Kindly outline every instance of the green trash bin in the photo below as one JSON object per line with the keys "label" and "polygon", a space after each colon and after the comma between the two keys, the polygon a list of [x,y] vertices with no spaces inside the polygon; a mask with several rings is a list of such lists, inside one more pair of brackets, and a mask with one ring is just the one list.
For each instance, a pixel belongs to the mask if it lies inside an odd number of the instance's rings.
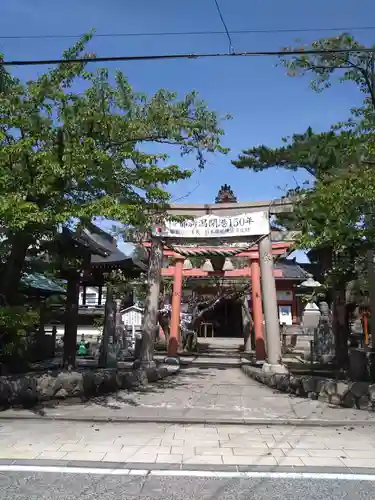
{"label": "green trash bin", "polygon": [[86,356],[88,352],[88,350],[84,342],[81,342],[79,345],[78,350],[77,352],[78,356]]}

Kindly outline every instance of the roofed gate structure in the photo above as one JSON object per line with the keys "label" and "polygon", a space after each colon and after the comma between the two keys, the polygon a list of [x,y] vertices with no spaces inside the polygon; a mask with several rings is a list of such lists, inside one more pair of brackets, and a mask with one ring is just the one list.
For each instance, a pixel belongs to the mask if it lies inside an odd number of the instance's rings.
{"label": "roofed gate structure", "polygon": [[[287,255],[290,251],[295,233],[273,230],[270,225],[270,215],[292,210],[292,203],[287,200],[268,201],[251,203],[238,201],[229,185],[223,185],[219,191],[214,204],[186,204],[170,205],[169,214],[175,216],[186,216],[190,218],[181,222],[167,221],[161,226],[155,229],[154,235],[164,239],[164,256],[174,261],[173,266],[163,268],[162,272],[163,276],[173,277],[172,311],[169,355],[175,355],[173,346],[180,345],[180,318],[183,277],[203,278],[218,276],[224,278],[238,278],[249,279],[251,283],[251,299],[255,336],[256,356],[258,360],[268,360],[264,367],[274,371],[284,370],[280,363],[281,355],[279,315],[275,277],[282,276],[282,271],[274,267],[274,258]],[[232,269],[227,260],[234,256],[243,258],[248,263],[242,269]],[[203,257],[207,259],[202,267],[194,268],[189,260],[193,257]],[[304,273],[301,279],[307,279]]]}

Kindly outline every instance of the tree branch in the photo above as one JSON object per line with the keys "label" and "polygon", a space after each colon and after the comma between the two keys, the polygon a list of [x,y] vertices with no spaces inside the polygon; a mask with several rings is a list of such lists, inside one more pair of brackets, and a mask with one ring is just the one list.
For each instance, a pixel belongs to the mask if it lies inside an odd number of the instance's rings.
{"label": "tree branch", "polygon": [[322,66],[311,64],[305,69],[312,71],[317,71],[321,70],[326,71],[332,71],[335,69],[351,69],[359,71],[363,77],[368,88],[371,99],[372,104],[375,109],[375,96],[374,92],[375,88],[370,80],[368,73],[365,68],[355,64],[348,60],[346,65],[337,65],[336,68],[333,66]]}
{"label": "tree branch", "polygon": [[[247,283],[242,289],[228,293],[223,292],[222,294],[216,295],[216,297],[210,301],[206,303],[206,307],[200,310],[198,314],[193,319],[190,327],[194,330],[198,328],[203,319],[206,314],[212,311],[224,300],[230,299],[234,300],[238,300],[247,290],[251,289],[251,285]],[[202,306],[204,302],[196,305],[196,309]]]}
{"label": "tree branch", "polygon": [[[118,142],[113,142],[107,143],[107,147],[120,146],[131,143],[142,142],[156,142],[162,144],[175,145],[179,145],[183,142],[191,140],[191,138],[187,137],[182,137],[178,140],[180,141],[168,139],[167,137],[153,136],[145,136],[141,137],[135,137],[124,141]],[[198,144],[196,147],[199,148]]]}

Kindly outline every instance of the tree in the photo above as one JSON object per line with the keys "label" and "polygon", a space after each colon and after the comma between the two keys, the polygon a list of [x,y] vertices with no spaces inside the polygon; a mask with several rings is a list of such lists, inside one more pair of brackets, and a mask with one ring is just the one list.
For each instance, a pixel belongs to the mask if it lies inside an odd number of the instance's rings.
{"label": "tree", "polygon": [[143,365],[150,366],[154,363],[153,361],[154,345],[157,332],[158,323],[162,317],[159,312],[159,305],[161,281],[161,274],[163,255],[163,242],[158,238],[152,237],[150,251],[148,267],[147,280],[148,288],[146,298],[142,328],[142,342],[140,359]]}
{"label": "tree", "polygon": [[[348,32],[340,36],[318,40],[309,46],[297,47],[301,49],[316,49],[326,51],[325,53],[304,55],[282,58],[282,64],[287,68],[289,76],[312,74],[311,87],[318,92],[330,86],[334,75],[339,75],[339,82],[353,82],[364,95],[363,105],[358,108],[352,108],[349,121],[335,125],[329,133],[333,139],[332,149],[329,155],[326,150],[322,151],[328,161],[328,169],[323,177],[318,177],[319,183],[315,187],[314,200],[318,200],[321,192],[323,204],[328,194],[327,186],[331,196],[329,201],[333,204],[332,222],[339,225],[336,231],[331,230],[331,238],[335,234],[339,239],[343,236],[348,238],[348,231],[342,223],[342,216],[352,232],[356,233],[371,245],[374,240],[372,234],[374,227],[374,208],[372,197],[373,176],[371,166],[374,162],[375,98],[375,46],[367,47],[359,43]],[[344,49],[344,52],[330,52]],[[287,53],[291,48],[285,48]]]}
{"label": "tree", "polygon": [[[332,85],[332,76],[338,76],[340,82],[353,82],[364,95],[362,107],[352,108],[350,117],[347,122],[334,127],[335,130],[345,128],[354,132],[357,142],[356,161],[349,164],[349,171],[342,170],[336,181],[316,186],[315,200],[320,206],[329,198],[333,204],[333,210],[328,212],[331,236],[336,241],[336,245],[342,244],[340,258],[336,258],[334,264],[336,274],[355,269],[355,273],[368,275],[373,265],[370,258],[367,264],[368,269],[364,274],[364,253],[374,248],[374,227],[375,217],[373,199],[373,173],[371,167],[374,163],[375,97],[375,69],[374,46],[366,47],[355,40],[350,34],[345,33],[337,37],[319,40],[307,48],[323,49],[329,52],[322,54],[304,55],[297,57],[283,59],[283,63],[291,76],[313,74],[311,85],[314,90],[319,91]],[[372,291],[372,309],[375,310],[375,290]],[[375,313],[371,316],[372,330],[375,330]],[[342,53],[328,51],[345,49]],[[348,227],[343,225],[344,220]]]}
{"label": "tree", "polygon": [[[187,306],[186,313],[192,317],[188,320],[184,319],[180,323],[180,332],[182,339],[183,348],[191,351],[193,348],[193,337],[186,334],[198,331],[201,324],[205,319],[211,319],[215,312],[222,304],[226,300],[239,301],[244,312],[245,318],[244,324],[245,330],[253,322],[246,303],[244,297],[251,292],[251,285],[245,280],[236,280],[229,284],[223,282],[223,278],[212,278],[204,284],[211,289],[211,293],[207,295],[203,295],[198,293],[194,292],[184,304]],[[171,306],[169,303],[165,304],[165,299],[163,296],[159,302],[161,307],[158,312],[158,320],[165,333],[167,345],[170,332]],[[189,288],[191,285],[188,278],[183,279],[183,288]],[[197,262],[201,261],[201,257],[194,257],[190,259]],[[169,292],[170,288],[164,281],[163,285]]]}
{"label": "tree", "polygon": [[[81,59],[94,56],[84,50],[92,35],[88,34],[62,55],[64,59],[77,59],[77,63],[63,63],[35,80],[24,83],[11,76],[0,66],[0,223],[5,232],[4,267],[0,282],[0,289],[5,303],[14,307],[20,301],[19,286],[28,250],[40,240],[54,237],[62,225],[68,225],[77,220],[83,224],[94,216],[102,216],[132,227],[150,227],[154,214],[164,214],[170,198],[168,185],[188,177],[193,173],[169,162],[164,147],[172,145],[178,148],[182,156],[195,153],[199,167],[205,165],[205,152],[226,152],[219,142],[223,132],[219,125],[219,117],[202,102],[196,92],[191,92],[179,101],[175,93],[162,89],[150,98],[133,90],[122,72],[117,71],[113,85],[105,68],[91,73]],[[161,153],[149,153],[145,151],[147,143],[160,145]],[[84,92],[74,91],[79,80],[85,86]]]}
{"label": "tree", "polygon": [[358,268],[358,254],[364,254],[370,236],[360,224],[366,203],[371,203],[368,191],[369,186],[366,182],[368,168],[362,166],[359,153],[366,143],[363,135],[350,130],[333,131],[315,134],[309,128],[305,134],[295,134],[291,139],[285,139],[286,145],[280,148],[272,149],[263,146],[246,150],[234,164],[239,168],[252,168],[257,171],[277,166],[291,170],[305,169],[313,179],[305,185],[289,191],[286,195],[294,197],[294,209],[292,213],[280,214],[277,221],[281,226],[300,231],[300,236],[296,242],[297,247],[305,249],[314,249],[318,251],[327,283],[333,290],[334,326],[338,360],[341,366],[345,366],[347,359],[347,346],[348,324],[344,309],[338,304],[345,304],[345,284],[357,276]]}
{"label": "tree", "polygon": [[[231,162],[238,168],[250,168],[257,172],[269,168],[275,167],[295,171],[302,168],[311,176],[311,180],[288,191],[285,196],[295,199],[294,211],[289,214],[279,214],[278,219],[279,224],[294,229],[299,229],[311,235],[312,227],[308,227],[310,220],[305,218],[303,212],[309,209],[312,192],[317,196],[318,188],[349,171],[358,173],[361,163],[361,156],[367,143],[364,135],[351,130],[332,130],[327,132],[315,134],[310,127],[306,133],[296,134],[289,138],[282,138],[285,145],[279,148],[269,148],[264,145],[246,150],[239,156],[238,160]],[[317,226],[313,232],[316,236],[320,235],[322,243],[326,243],[322,233],[326,225],[326,214],[320,211],[315,213],[312,222]]]}
{"label": "tree", "polygon": [[[289,76],[303,76],[309,74],[314,75],[311,84],[312,89],[318,92],[330,87],[332,83],[331,76],[338,76],[340,82],[353,82],[365,96],[364,105],[370,104],[375,109],[375,61],[374,56],[375,46],[367,47],[361,44],[348,33],[344,33],[334,37],[325,38],[315,41],[311,44],[294,47],[284,47],[285,54],[291,51],[310,51],[310,53],[285,57],[281,57],[281,63],[288,71]],[[320,53],[312,54],[313,50],[320,51]]]}
{"label": "tree", "polygon": [[[294,170],[304,168],[312,177],[311,181],[288,192],[287,196],[294,195],[295,208],[292,214],[284,214],[279,217],[279,224],[301,230],[300,247],[324,251],[329,281],[334,289],[334,322],[339,362],[345,364],[347,351],[346,347],[347,323],[342,306],[345,302],[345,284],[358,274],[358,261],[362,260],[366,249],[374,245],[374,175],[371,168],[374,155],[374,113],[375,95],[374,86],[375,78],[373,52],[367,52],[350,35],[344,34],[338,37],[323,39],[313,43],[311,47],[298,47],[298,49],[318,49],[328,51],[322,54],[308,54],[282,58],[282,64],[287,67],[290,76],[313,74],[314,78],[310,85],[318,92],[331,85],[331,75],[340,72],[340,81],[353,81],[365,95],[362,107],[352,109],[349,121],[333,126],[329,132],[316,134],[309,128],[305,134],[297,134],[283,140],[286,146],[274,149],[263,146],[246,150],[234,164],[239,168],[251,168],[257,171],[276,166]],[[358,52],[333,52],[339,49],[358,49]],[[285,53],[296,49],[285,48]]]}

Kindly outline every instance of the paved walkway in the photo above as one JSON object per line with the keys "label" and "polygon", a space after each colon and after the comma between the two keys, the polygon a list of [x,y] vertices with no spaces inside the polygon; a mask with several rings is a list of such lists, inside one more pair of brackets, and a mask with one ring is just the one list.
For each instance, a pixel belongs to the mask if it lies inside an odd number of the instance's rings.
{"label": "paved walkway", "polygon": [[84,466],[88,463],[99,462],[103,464],[124,464],[129,468],[144,468],[159,464],[177,467],[211,467],[216,469],[231,466],[240,467],[260,466],[279,467],[331,467],[337,469],[375,468],[375,435],[373,426],[338,428],[308,428],[288,426],[194,425],[115,423],[102,423],[96,424],[81,422],[73,424],[66,422],[18,421],[1,422],[0,429],[0,463],[31,463],[26,460],[49,460],[48,465],[77,465]]}
{"label": "paved walkway", "polygon": [[288,421],[312,423],[317,422],[375,422],[375,414],[364,411],[331,407],[325,403],[294,397],[274,391],[254,381],[246,376],[237,368],[226,368],[218,369],[193,367],[182,370],[179,374],[150,385],[142,392],[121,391],[116,395],[109,395],[98,398],[88,403],[75,403],[61,404],[51,408],[46,407],[37,411],[33,410],[10,410],[0,413],[0,419],[19,417],[36,417],[34,416],[79,420],[89,419],[121,421],[134,420],[138,421],[187,423],[191,422],[210,423],[240,423],[257,421],[259,423],[278,423]]}

